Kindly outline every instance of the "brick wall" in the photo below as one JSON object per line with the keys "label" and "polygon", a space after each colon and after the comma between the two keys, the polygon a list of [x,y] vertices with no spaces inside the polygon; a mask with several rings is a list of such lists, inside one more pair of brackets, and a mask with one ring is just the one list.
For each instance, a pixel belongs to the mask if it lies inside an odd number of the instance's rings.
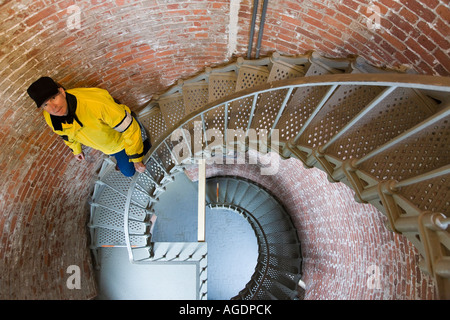
{"label": "brick wall", "polygon": [[[0,94],[2,103],[0,107],[0,172],[3,179],[0,186],[0,259],[5,276],[1,276],[0,293],[1,298],[86,298],[96,295],[88,267],[84,226],[87,214],[85,203],[102,156],[96,152],[89,153],[88,162],[82,165],[75,162],[60,140],[53,136],[25,92],[27,86],[41,75],[51,75],[68,88],[78,86],[98,86],[106,89],[136,112],[155,94],[161,92],[181,78],[186,78],[208,67],[223,64],[237,56],[246,56],[252,0],[215,1],[105,0],[74,1],[68,0],[19,0],[0,2]],[[441,0],[408,0],[405,5],[390,0],[292,1],[269,1],[261,55],[277,50],[284,54],[301,54],[311,49],[328,56],[341,57],[351,54],[359,54],[375,64],[394,66],[407,65],[420,73],[449,75],[449,15],[448,2]],[[78,264],[84,271],[84,290],[69,292],[64,289],[65,270],[69,264]],[[368,30],[366,23],[368,3],[375,3],[380,9],[381,30]],[[229,20],[230,2],[239,13],[234,26]],[[232,45],[231,30],[237,31]]]}
{"label": "brick wall", "polygon": [[[447,1],[434,0],[430,1],[411,0],[405,1],[382,0],[372,1],[363,0],[293,1],[270,1],[267,11],[261,55],[276,51],[294,55],[304,51],[313,50],[325,55],[335,57],[344,57],[350,54],[361,55],[374,65],[396,67],[412,69],[421,74],[443,75],[447,77],[450,73],[450,63],[449,52],[450,48],[449,33],[450,10]],[[244,1],[241,6],[247,13],[243,14],[242,25],[246,25],[251,18],[250,10],[253,0]],[[242,28],[240,34],[242,40],[246,39],[248,28]],[[243,51],[247,50],[247,43],[243,40],[239,49]]]}
{"label": "brick wall", "polygon": [[[385,227],[386,217],[370,204],[359,204],[354,201],[354,192],[343,183],[329,183],[325,173],[315,168],[305,169],[300,161],[293,159],[279,160],[278,171],[273,175],[261,175],[261,169],[264,165],[249,164],[241,165],[212,164],[207,166],[206,177],[225,175],[243,177],[259,183],[270,191],[282,201],[296,226],[301,244],[303,259],[303,280],[306,286],[304,299],[313,300],[399,300],[436,299],[433,279],[421,271],[417,265],[419,254],[413,245],[404,237],[390,231]],[[198,179],[197,165],[187,167],[186,175],[194,182]],[[279,156],[273,155],[274,159]]]}

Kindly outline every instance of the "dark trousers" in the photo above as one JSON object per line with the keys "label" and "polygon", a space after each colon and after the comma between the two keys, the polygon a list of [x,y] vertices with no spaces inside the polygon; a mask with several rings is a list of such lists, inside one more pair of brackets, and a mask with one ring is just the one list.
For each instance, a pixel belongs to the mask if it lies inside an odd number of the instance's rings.
{"label": "dark trousers", "polygon": [[[117,165],[120,171],[127,177],[132,177],[135,173],[134,163],[129,161],[130,160],[125,150],[125,149],[115,154],[110,155],[114,156],[117,162]],[[151,146],[149,139],[146,139],[143,144],[144,144],[144,155],[150,150]]]}

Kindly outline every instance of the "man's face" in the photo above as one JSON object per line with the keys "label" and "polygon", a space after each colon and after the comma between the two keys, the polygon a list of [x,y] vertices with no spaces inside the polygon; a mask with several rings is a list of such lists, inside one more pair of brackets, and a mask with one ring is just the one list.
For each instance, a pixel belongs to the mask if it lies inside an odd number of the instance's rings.
{"label": "man's face", "polygon": [[43,103],[42,107],[50,114],[56,116],[63,116],[67,115],[68,111],[68,107],[65,92],[63,88],[59,88],[59,93],[53,96],[45,102]]}

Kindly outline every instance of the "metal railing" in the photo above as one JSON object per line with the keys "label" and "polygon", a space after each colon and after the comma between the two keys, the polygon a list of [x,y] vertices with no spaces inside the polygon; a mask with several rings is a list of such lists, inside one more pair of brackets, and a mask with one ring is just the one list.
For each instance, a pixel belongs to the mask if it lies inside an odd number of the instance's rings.
{"label": "metal railing", "polygon": [[[407,185],[422,183],[429,179],[438,177],[447,179],[443,183],[444,189],[448,184],[448,165],[403,181],[392,181],[374,176],[372,172],[361,169],[361,164],[370,157],[385,151],[391,146],[421,132],[422,128],[428,127],[437,121],[448,120],[449,110],[449,99],[441,110],[421,123],[383,145],[377,147],[370,153],[359,159],[349,157],[345,159],[326,153],[329,146],[337,142],[343,134],[352,130],[353,125],[364,118],[374,108],[384,108],[382,100],[398,88],[405,88],[443,94],[450,94],[450,78],[397,74],[340,74],[291,79],[258,86],[241,91],[208,104],[185,117],[167,130],[153,145],[145,159],[145,164],[153,159],[161,168],[164,175],[168,175],[173,166],[178,166],[194,158],[210,156],[216,152],[226,153],[230,145],[227,135],[230,129],[240,129],[253,128],[252,120],[261,106],[259,98],[264,94],[284,94],[283,101],[273,122],[268,129],[270,135],[285,124],[280,122],[288,102],[292,106],[295,91],[304,88],[327,88],[326,93],[312,108],[307,119],[299,130],[294,138],[268,143],[270,150],[278,153],[284,157],[295,157],[309,167],[316,167],[326,172],[331,180],[344,182],[355,191],[360,201],[371,203],[388,216],[392,229],[407,236],[417,248],[426,261],[420,266],[435,279],[440,297],[450,298],[450,233],[437,222],[435,214],[449,215],[444,212],[433,212],[433,206],[429,205],[429,210],[422,210],[401,192]],[[300,142],[302,135],[337,88],[344,86],[377,87],[385,88],[381,93],[360,111],[354,118],[326,143],[318,146],[306,145]],[[128,211],[130,206],[132,192],[138,178],[137,174],[133,179],[127,197],[125,219],[125,229],[129,258],[133,262],[133,255],[128,232]],[[215,145],[216,149],[209,149],[207,129],[213,129],[222,132],[225,142]],[[171,135],[177,129],[184,129],[182,141],[172,139]],[[185,143],[189,154],[183,158],[179,158],[180,143]],[[241,110],[248,111],[248,118],[230,107],[240,104]],[[221,119],[211,119],[211,111],[221,115]],[[252,146],[247,140],[243,140],[244,149]],[[212,127],[212,122],[219,123],[219,126]],[[186,133],[194,134],[194,139],[190,136],[186,137]],[[449,131],[448,125],[446,121],[444,130]],[[236,146],[233,138],[231,145]]]}

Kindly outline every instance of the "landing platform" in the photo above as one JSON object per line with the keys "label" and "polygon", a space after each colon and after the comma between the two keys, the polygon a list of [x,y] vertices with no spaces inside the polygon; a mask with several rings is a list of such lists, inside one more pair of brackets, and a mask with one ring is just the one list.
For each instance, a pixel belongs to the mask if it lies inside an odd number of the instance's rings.
{"label": "landing platform", "polygon": [[[249,223],[237,213],[226,209],[214,209],[206,208],[206,240],[208,247],[208,300],[227,300],[239,293],[250,279],[255,270],[258,254],[258,247],[255,234]],[[123,248],[101,248],[99,255],[101,268],[98,273],[99,293],[98,299],[111,299],[115,300],[128,299],[137,300],[141,299],[156,300],[195,300],[195,294],[192,289],[196,287],[195,265],[135,265],[128,262],[127,250]],[[160,196],[159,201],[154,208],[158,217],[153,230],[153,242],[197,242],[197,183],[191,181],[184,173],[180,173],[175,176],[175,181],[167,185],[166,191]]]}

